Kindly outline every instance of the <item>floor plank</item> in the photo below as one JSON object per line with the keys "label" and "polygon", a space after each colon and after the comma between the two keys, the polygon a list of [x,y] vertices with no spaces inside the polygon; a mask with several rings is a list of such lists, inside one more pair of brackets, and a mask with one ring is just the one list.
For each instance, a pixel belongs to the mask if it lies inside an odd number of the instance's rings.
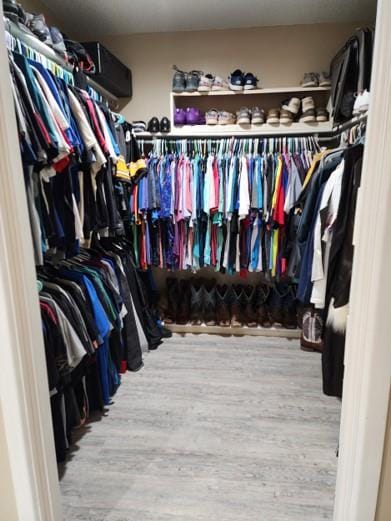
{"label": "floor plank", "polygon": [[127,374],[106,417],[91,422],[85,428],[63,471],[61,483],[65,521],[316,521],[332,519],[336,469],[335,449],[338,441],[339,402],[321,395],[320,355],[299,351],[297,340],[251,337],[221,337],[202,335],[175,335],[147,357],[144,370],[135,374]]}

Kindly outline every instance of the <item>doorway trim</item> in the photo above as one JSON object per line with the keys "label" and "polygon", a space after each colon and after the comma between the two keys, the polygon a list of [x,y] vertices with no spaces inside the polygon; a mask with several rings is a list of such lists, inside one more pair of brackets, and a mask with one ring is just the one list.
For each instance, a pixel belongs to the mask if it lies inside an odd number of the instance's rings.
{"label": "doorway trim", "polygon": [[378,0],[373,69],[371,84],[371,102],[366,137],[361,186],[359,190],[354,235],[355,252],[346,340],[344,381],[340,438],[340,453],[337,476],[334,521],[375,521],[385,438],[389,400],[391,373],[391,351],[390,347],[391,331],[390,303],[391,293],[391,273],[389,266],[391,255],[391,219],[390,214],[391,182],[391,41],[389,33],[391,25],[391,3],[387,0]]}

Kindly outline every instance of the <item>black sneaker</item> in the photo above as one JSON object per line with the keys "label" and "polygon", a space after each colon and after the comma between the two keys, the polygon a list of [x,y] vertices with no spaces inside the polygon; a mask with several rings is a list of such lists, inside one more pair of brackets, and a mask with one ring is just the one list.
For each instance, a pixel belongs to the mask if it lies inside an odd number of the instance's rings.
{"label": "black sneaker", "polygon": [[170,121],[167,117],[163,117],[160,122],[160,131],[163,133],[169,133],[171,128]]}
{"label": "black sneaker", "polygon": [[148,132],[153,133],[158,133],[160,130],[160,126],[159,121],[157,117],[152,117],[148,124]]}
{"label": "black sneaker", "polygon": [[246,73],[244,76],[244,90],[252,90],[257,88],[258,78],[257,78],[251,73]]}

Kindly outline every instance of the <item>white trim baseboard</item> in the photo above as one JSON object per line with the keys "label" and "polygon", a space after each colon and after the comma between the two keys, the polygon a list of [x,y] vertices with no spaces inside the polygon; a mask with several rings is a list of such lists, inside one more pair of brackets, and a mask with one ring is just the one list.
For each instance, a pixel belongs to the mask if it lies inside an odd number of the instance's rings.
{"label": "white trim baseboard", "polygon": [[391,274],[389,267],[391,252],[391,223],[389,211],[391,196],[391,156],[390,152],[391,132],[391,42],[389,34],[391,23],[391,3],[387,0],[379,0],[376,30],[374,59],[371,88],[371,103],[369,115],[361,185],[359,192],[354,242],[355,252],[346,343],[345,368],[340,441],[340,454],[337,481],[334,521],[374,521],[380,479],[389,397],[391,374],[391,352],[390,345],[391,331],[390,308]]}
{"label": "white trim baseboard", "polygon": [[[6,479],[13,487],[18,521],[58,521],[62,519],[58,479],[51,422],[51,417],[46,366],[36,283],[33,251],[17,131],[10,80],[3,24],[0,22],[0,112],[2,121],[0,125],[0,336],[1,340],[0,389],[0,400],[4,423],[5,438],[8,449],[9,469],[1,473],[1,480]],[[2,20],[2,8],[0,4],[0,20]]]}

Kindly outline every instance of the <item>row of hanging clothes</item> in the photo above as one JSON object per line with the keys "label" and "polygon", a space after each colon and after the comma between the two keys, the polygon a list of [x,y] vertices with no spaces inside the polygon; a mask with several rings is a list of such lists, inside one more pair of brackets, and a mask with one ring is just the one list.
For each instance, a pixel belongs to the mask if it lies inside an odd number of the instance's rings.
{"label": "row of hanging clothes", "polygon": [[351,279],[354,253],[353,237],[357,197],[360,184],[366,125],[364,116],[357,124],[347,124],[347,130],[342,131],[335,144],[336,137],[323,139],[323,145],[335,142],[334,148],[325,148],[315,156],[299,197],[291,209],[287,217],[287,242],[289,246],[289,263],[288,276],[297,282],[297,298],[304,307],[303,326],[301,341],[302,347],[322,351],[323,387],[324,393],[331,396],[341,397],[343,385],[345,335],[348,312]]}
{"label": "row of hanging clothes", "polygon": [[146,170],[142,158],[135,155],[136,143],[124,118],[110,110],[100,96],[81,84],[81,78],[48,59],[8,34],[9,64],[36,265],[41,313],[51,401],[53,426],[58,461],[63,461],[72,440],[72,430],[84,424],[91,412],[108,406],[120,383],[120,372],[141,370],[144,352],[159,347],[163,333],[157,315],[153,309],[153,281],[138,269],[134,260],[132,244],[127,240],[125,227],[117,205],[117,192],[121,192],[121,183],[135,182]]}
{"label": "row of hanging clothes", "polygon": [[241,272],[261,272],[268,277],[283,277],[287,269],[286,244],[286,216],[298,198],[315,154],[319,149],[316,139],[312,137],[278,138],[182,139],[154,139],[151,151],[147,154],[144,140],[139,140],[141,152],[146,156],[148,174],[123,194],[121,205],[130,215],[136,261],[142,269],[154,266],[175,270],[197,270],[205,266],[230,274]]}

